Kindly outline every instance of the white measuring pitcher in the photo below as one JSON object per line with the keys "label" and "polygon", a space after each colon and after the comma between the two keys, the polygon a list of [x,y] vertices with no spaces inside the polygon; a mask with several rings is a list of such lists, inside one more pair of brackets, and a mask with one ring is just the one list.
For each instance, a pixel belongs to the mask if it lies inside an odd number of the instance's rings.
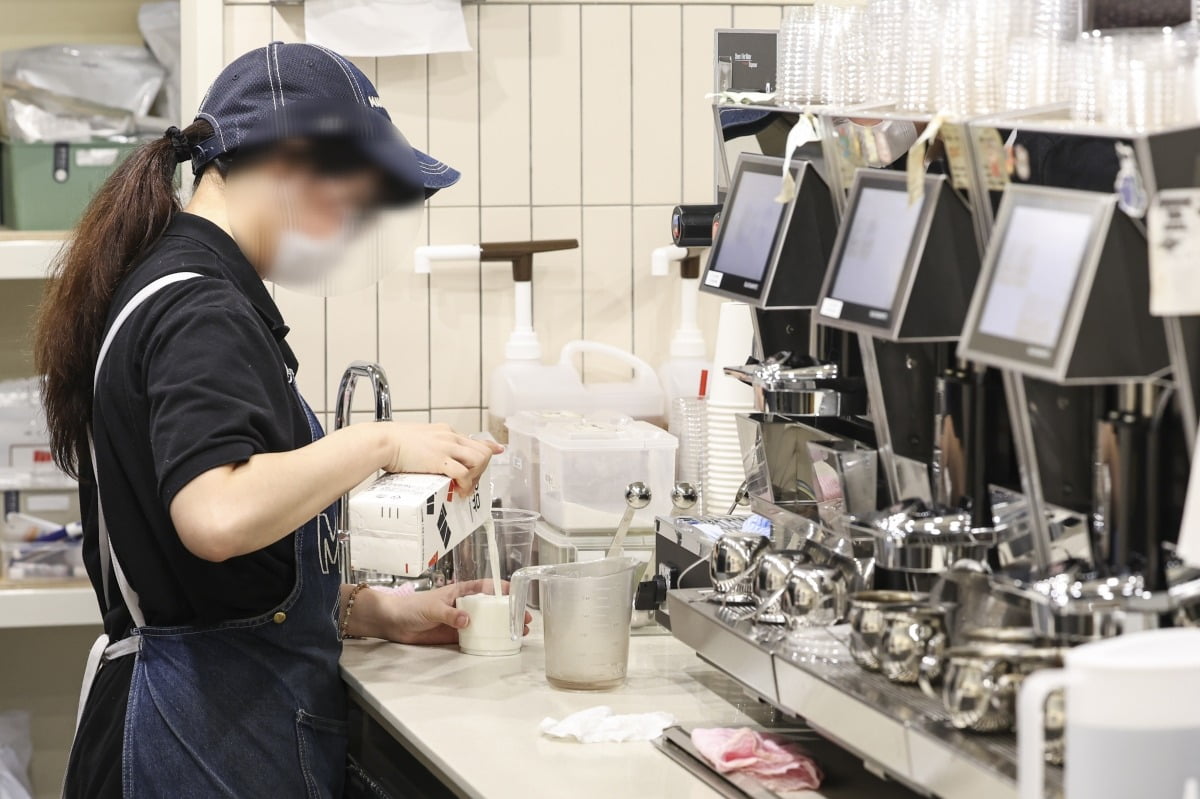
{"label": "white measuring pitcher", "polygon": [[554,687],[570,690],[604,690],[616,687],[624,682],[627,670],[632,605],[638,571],[644,564],[633,557],[614,557],[587,562],[525,567],[513,573],[510,583],[511,634],[517,641],[523,632],[525,610],[530,581],[539,581],[540,607],[543,619],[547,680]]}
{"label": "white measuring pitcher", "polygon": [[1064,655],[1064,668],[1037,672],[1023,680],[1018,707],[1019,799],[1041,799],[1044,795],[1044,708],[1050,692],[1062,688],[1066,694],[1064,799],[1189,799],[1200,796],[1200,629],[1170,628],[1124,635],[1071,649]]}

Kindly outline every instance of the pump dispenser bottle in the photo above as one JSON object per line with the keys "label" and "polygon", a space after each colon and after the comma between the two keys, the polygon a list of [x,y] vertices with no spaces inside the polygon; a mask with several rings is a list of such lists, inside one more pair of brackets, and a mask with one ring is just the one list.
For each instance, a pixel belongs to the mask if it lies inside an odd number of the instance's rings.
{"label": "pump dispenser bottle", "polygon": [[654,249],[651,259],[652,275],[667,276],[671,262],[679,262],[681,266],[680,297],[680,323],[671,340],[668,359],[659,366],[658,374],[669,409],[676,399],[700,397],[706,395],[707,381],[712,368],[702,333],[697,324],[697,307],[701,269],[699,255],[679,246],[667,246]]}
{"label": "pump dispenser bottle", "polygon": [[[511,263],[514,282],[514,326],[505,345],[505,360],[493,370],[489,382],[489,430],[501,443],[508,440],[505,420],[522,411],[568,411],[580,414],[606,411],[641,419],[660,419],[663,414],[662,392],[652,367],[630,353],[599,342],[576,340],[565,345],[556,364],[543,364],[541,344],[532,326],[532,260],[535,253],[578,248],[578,241],[571,239],[417,247],[414,254],[415,271],[429,274],[434,261],[495,261]],[[633,379],[627,382],[586,385],[574,364],[574,357],[581,354],[603,356],[622,361],[632,369]]]}

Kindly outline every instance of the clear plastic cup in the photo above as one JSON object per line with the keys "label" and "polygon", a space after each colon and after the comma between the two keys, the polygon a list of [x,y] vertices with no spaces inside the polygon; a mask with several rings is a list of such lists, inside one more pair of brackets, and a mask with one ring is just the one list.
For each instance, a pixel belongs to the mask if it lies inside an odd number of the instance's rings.
{"label": "clear plastic cup", "polygon": [[[499,555],[500,579],[509,580],[515,571],[531,564],[538,513],[520,509],[493,508],[492,512]],[[469,536],[453,550],[454,578],[458,583],[481,579],[490,580],[492,576],[490,567],[486,532],[481,528]]]}

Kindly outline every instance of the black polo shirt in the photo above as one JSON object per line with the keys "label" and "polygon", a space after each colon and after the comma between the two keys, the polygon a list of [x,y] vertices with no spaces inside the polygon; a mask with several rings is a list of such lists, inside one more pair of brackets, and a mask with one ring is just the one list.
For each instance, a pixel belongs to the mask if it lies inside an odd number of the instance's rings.
{"label": "black polo shirt", "polygon": [[[284,599],[293,587],[295,568],[292,535],[258,552],[214,564],[194,556],[182,544],[168,514],[171,500],[188,482],[209,469],[246,460],[258,453],[289,451],[311,442],[308,423],[292,385],[298,364],[285,339],[288,329],[261,279],[226,232],[201,217],[180,212],[157,243],[119,286],[110,309],[109,324],[134,294],[158,277],[186,271],[202,275],[161,289],[131,314],[111,345],[101,371],[93,406],[94,439],[108,529],[118,558],[150,625],[205,625],[264,613]],[[120,796],[121,733],[133,657],[107,664],[97,677],[73,752],[69,796]],[[90,463],[83,462],[80,485],[85,561],[103,611],[106,630],[114,640],[125,636],[131,623],[114,578],[110,584],[112,607],[105,604],[101,585],[96,502]]]}

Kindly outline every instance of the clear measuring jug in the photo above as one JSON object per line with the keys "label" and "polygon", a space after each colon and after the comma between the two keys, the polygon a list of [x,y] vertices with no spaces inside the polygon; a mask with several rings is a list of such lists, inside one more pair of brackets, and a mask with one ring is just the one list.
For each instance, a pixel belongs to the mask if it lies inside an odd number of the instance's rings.
{"label": "clear measuring jug", "polygon": [[529,583],[540,581],[540,607],[543,618],[547,681],[554,687],[570,690],[606,690],[624,683],[627,670],[632,605],[638,571],[644,564],[632,557],[614,557],[594,561],[522,568],[513,573],[510,583],[510,629],[515,641],[522,635]]}

